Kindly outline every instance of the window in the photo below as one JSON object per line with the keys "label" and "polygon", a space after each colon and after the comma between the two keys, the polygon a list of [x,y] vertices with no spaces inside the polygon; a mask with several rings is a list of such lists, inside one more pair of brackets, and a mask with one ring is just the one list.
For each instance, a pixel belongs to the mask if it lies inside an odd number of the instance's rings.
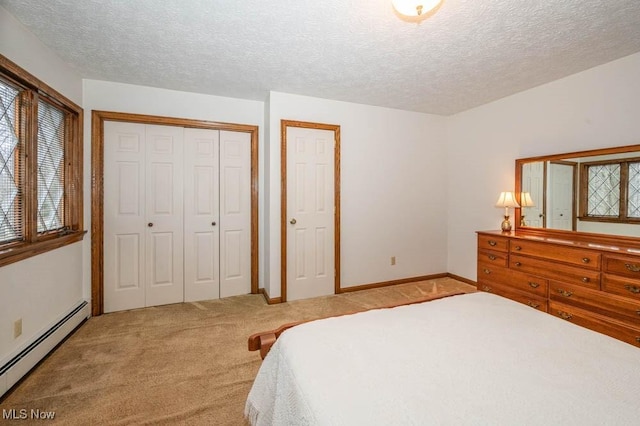
{"label": "window", "polygon": [[581,170],[582,193],[581,198],[582,211],[581,220],[592,220],[629,223],[630,222],[640,221],[640,158],[620,160],[584,163]]}
{"label": "window", "polygon": [[82,207],[81,174],[82,169],[81,108],[0,55],[0,266],[80,240],[82,236]]}
{"label": "window", "polygon": [[22,194],[20,190],[22,173],[20,167],[23,163],[20,159],[21,146],[18,134],[23,133],[19,127],[19,105],[20,90],[0,79],[0,243],[11,241],[21,238],[22,234]]}

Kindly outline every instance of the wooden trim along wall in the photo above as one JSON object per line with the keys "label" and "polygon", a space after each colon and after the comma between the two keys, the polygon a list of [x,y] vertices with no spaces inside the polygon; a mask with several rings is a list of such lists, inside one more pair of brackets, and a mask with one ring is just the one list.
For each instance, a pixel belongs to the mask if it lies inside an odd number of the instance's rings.
{"label": "wooden trim along wall", "polygon": [[[341,288],[338,293],[345,293],[391,286],[410,283],[437,279],[442,278],[450,278],[473,286],[477,286],[477,282],[451,273],[438,273],[440,274],[435,274],[413,277],[395,280],[373,283],[349,287]],[[260,288],[258,293],[262,294],[266,301],[269,305],[282,303],[283,301],[281,297],[275,298],[270,297],[264,288]]]}
{"label": "wooden trim along wall", "polygon": [[414,277],[368,284],[349,287],[341,288],[340,293],[344,293],[390,286],[410,283],[437,279],[442,278],[450,278],[470,285],[477,286],[477,282],[451,273],[441,273],[437,274],[434,274]]}
{"label": "wooden trim along wall", "polygon": [[436,274],[421,276],[407,278],[394,280],[375,283],[361,285],[349,287],[341,288],[339,293],[344,293],[371,289],[403,284],[416,282],[448,277],[450,275],[447,273],[439,273],[441,274]]}
{"label": "wooden trim along wall", "polygon": [[336,294],[340,293],[340,193],[340,126],[336,125],[288,120],[281,120],[281,293],[280,302],[286,302],[287,298],[287,249],[286,245],[287,241],[287,228],[286,224],[287,214],[287,171],[286,167],[287,161],[287,127],[294,127],[334,131],[335,140],[334,157],[334,196],[335,212],[334,216],[335,236],[334,241],[335,273],[334,286]]}
{"label": "wooden trim along wall", "polygon": [[269,305],[282,303],[282,298],[280,297],[275,298],[271,298],[267,292],[265,288],[260,288],[258,293],[262,294],[265,300]]}
{"label": "wooden trim along wall", "polygon": [[91,163],[92,167],[91,176],[92,180],[91,191],[92,196],[91,205],[91,236],[92,240],[91,255],[91,271],[92,315],[96,316],[102,314],[104,310],[104,266],[103,262],[104,248],[104,121],[115,121],[197,128],[216,130],[224,130],[251,133],[251,290],[252,294],[258,294],[258,190],[259,186],[258,177],[258,126],[156,116],[100,111],[92,111],[92,146]]}

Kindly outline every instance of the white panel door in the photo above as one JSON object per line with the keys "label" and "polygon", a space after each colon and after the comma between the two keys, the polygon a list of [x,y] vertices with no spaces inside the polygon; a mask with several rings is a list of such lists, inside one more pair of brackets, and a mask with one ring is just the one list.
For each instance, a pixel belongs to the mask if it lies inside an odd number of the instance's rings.
{"label": "white panel door", "polygon": [[249,133],[113,122],[105,122],[105,268],[105,312],[187,301],[203,300],[251,293],[251,138]]}
{"label": "white panel door", "polygon": [[185,129],[184,134],[185,155],[184,228],[185,301],[193,301],[219,298],[220,293],[219,266],[220,253],[219,232],[220,227],[219,208],[219,131],[203,129]]}
{"label": "white panel door", "polygon": [[243,294],[251,293],[251,139],[250,133],[240,132],[220,131],[220,297],[226,297]]}
{"label": "white panel door", "polygon": [[521,213],[525,215],[526,226],[537,227],[544,227],[544,162],[539,161],[537,162],[525,163],[522,168],[522,191],[530,193],[534,206],[522,208]]}
{"label": "white panel door", "polygon": [[287,300],[293,300],[335,294],[335,277],[334,242],[335,234],[334,217],[335,213],[334,192],[334,161],[335,135],[333,131],[293,127],[287,127],[287,245]]}
{"label": "white panel door", "polygon": [[104,305],[104,311],[108,312],[145,307],[145,281],[144,254],[146,227],[144,211],[145,187],[145,126],[141,124],[116,122],[104,122]]}
{"label": "white panel door", "polygon": [[549,186],[548,190],[549,194],[549,220],[547,224],[549,228],[564,230],[572,230],[573,226],[574,170],[574,166],[566,164],[554,163],[549,163]]}
{"label": "white panel door", "polygon": [[183,267],[183,128],[147,124],[145,141],[146,157],[146,219],[147,223],[146,242],[146,306],[152,306],[180,302],[184,301]]}

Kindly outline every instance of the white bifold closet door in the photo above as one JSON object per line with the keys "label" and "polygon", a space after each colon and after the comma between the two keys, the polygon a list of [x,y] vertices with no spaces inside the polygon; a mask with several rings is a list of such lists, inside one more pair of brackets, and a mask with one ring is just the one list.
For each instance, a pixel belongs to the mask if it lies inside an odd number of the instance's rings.
{"label": "white bifold closet door", "polygon": [[251,285],[250,238],[250,135],[245,133],[105,121],[104,156],[104,307],[107,312],[186,301],[202,300],[249,293]]}
{"label": "white bifold closet door", "polygon": [[250,133],[220,131],[220,242],[221,246],[220,261],[220,297],[227,297],[251,293],[251,154]]}
{"label": "white bifold closet door", "polygon": [[251,157],[249,133],[197,129],[185,129],[185,168],[188,172],[185,182],[185,265],[190,265],[185,270],[185,301],[202,300],[251,293],[251,228],[250,169]]}

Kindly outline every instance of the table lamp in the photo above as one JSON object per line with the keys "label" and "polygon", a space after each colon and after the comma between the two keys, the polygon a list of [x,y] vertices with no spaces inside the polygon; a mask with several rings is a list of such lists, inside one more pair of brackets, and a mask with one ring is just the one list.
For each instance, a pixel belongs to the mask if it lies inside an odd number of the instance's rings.
{"label": "table lamp", "polygon": [[520,226],[526,226],[524,210],[525,207],[534,207],[535,205],[533,201],[529,192],[521,192],[520,201],[520,207],[522,208],[520,212]]}
{"label": "table lamp", "polygon": [[516,200],[513,192],[501,192],[497,202],[496,203],[496,207],[504,207],[505,209],[504,219],[501,224],[501,228],[502,232],[510,232],[512,228],[511,224],[509,220],[509,208],[514,207],[512,208],[520,207]]}

